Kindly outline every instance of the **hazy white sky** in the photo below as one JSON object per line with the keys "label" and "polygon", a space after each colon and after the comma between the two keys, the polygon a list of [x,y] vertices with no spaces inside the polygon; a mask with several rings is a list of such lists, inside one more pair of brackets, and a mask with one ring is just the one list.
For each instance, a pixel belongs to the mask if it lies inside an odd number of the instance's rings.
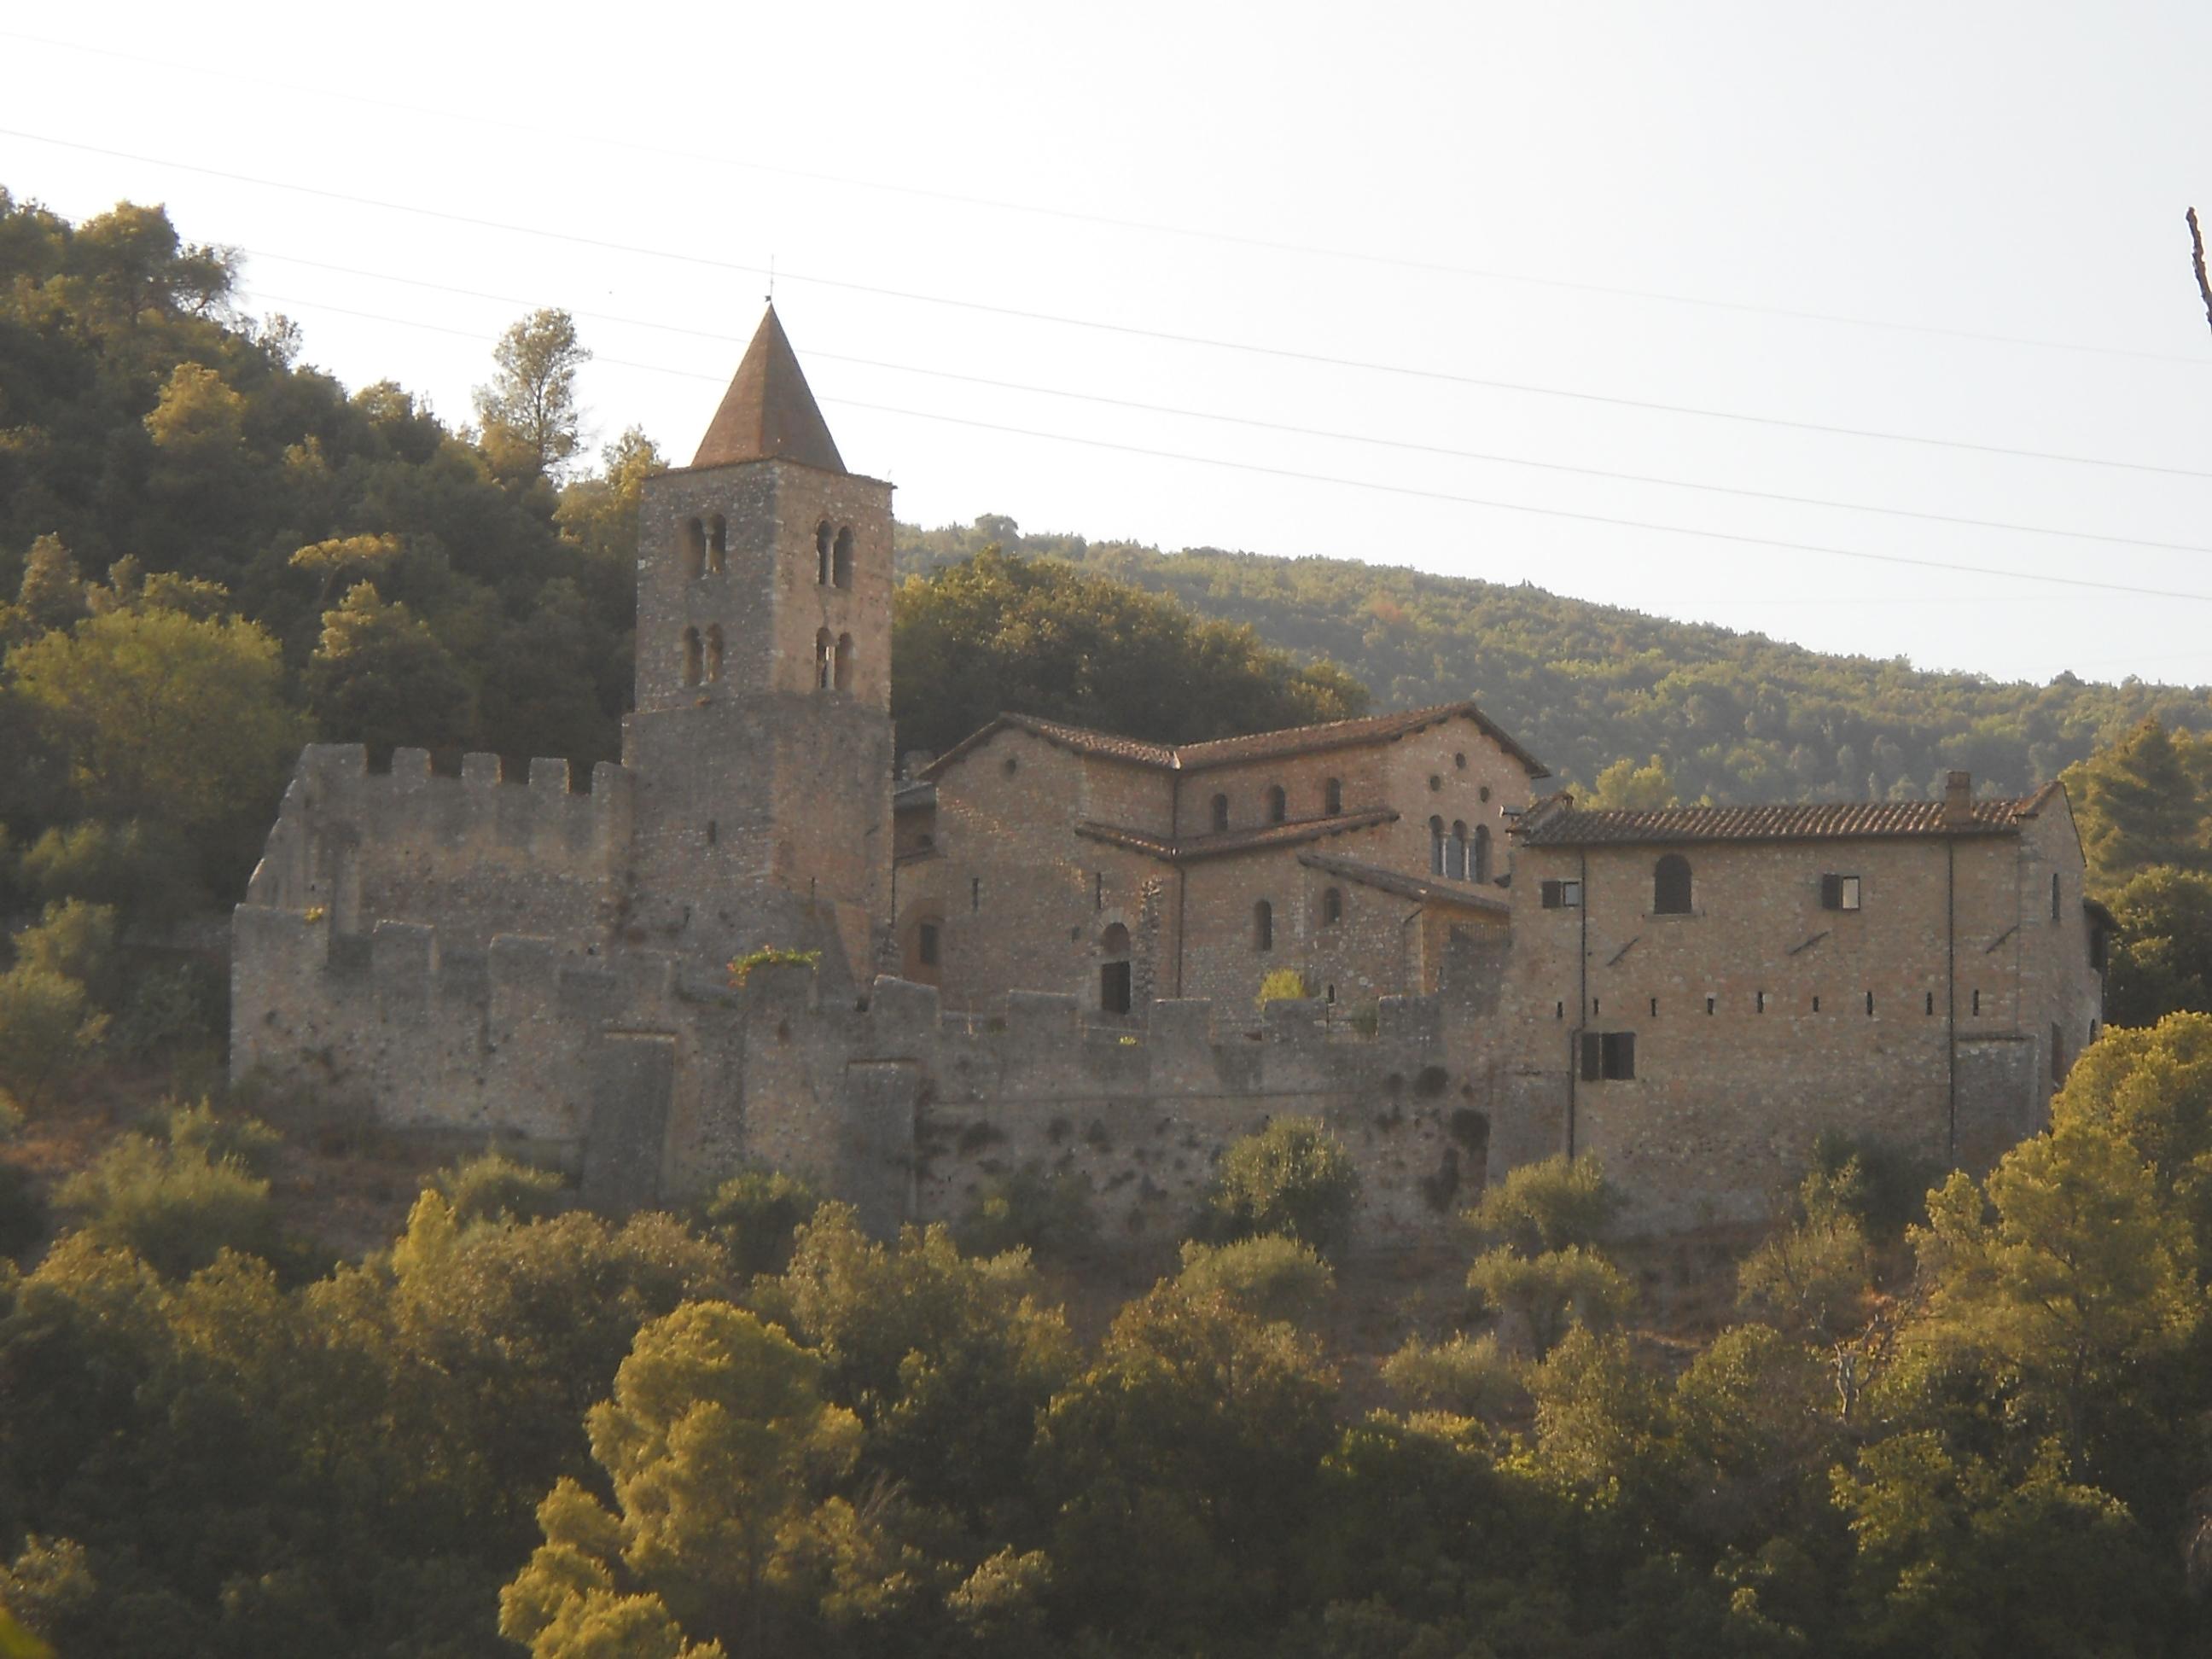
{"label": "hazy white sky", "polygon": [[[778,304],[849,465],[896,481],[900,516],[933,525],[1000,511],[1032,530],[1376,561],[1558,591],[1841,649],[2002,676],[2212,680],[2212,340],[2190,275],[2184,208],[2212,209],[2212,8],[2198,3],[1601,5],[1030,4],[513,8],[105,5],[33,32],[0,13],[0,184],[75,217],[126,198],[165,201],[183,233],[245,250],[248,308],[295,316],[311,360],[353,385],[393,377],[461,418],[499,331],[532,306],[568,307],[597,353],[582,392],[602,439],[635,422],[687,460],[757,319],[772,255]],[[1970,574],[1844,557],[1809,546],[1974,568]],[[2158,590],[2159,596],[2053,586],[2008,572]],[[1755,499],[1724,490],[1816,498],[1884,512]]]}

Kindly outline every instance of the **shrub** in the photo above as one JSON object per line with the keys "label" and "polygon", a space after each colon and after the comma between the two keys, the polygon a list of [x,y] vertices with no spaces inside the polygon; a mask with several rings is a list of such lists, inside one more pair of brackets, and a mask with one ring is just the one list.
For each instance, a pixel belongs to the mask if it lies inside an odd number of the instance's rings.
{"label": "shrub", "polygon": [[1518,1409],[1525,1401],[1525,1392],[1513,1362],[1501,1351],[1495,1333],[1473,1337],[1461,1333],[1443,1344],[1431,1345],[1413,1337],[1384,1363],[1380,1372],[1386,1385],[1412,1407],[1494,1419]]}
{"label": "shrub", "polygon": [[22,855],[25,884],[46,900],[80,899],[117,908],[135,919],[156,923],[174,921],[204,902],[189,848],[177,836],[133,821],[119,824],[89,820],[73,826],[49,829]]}
{"label": "shrub", "polygon": [[1310,996],[1310,990],[1304,975],[1299,969],[1285,967],[1271,970],[1264,978],[1255,1000],[1258,1006],[1263,1008],[1272,1001],[1304,1000]]}
{"label": "shrub", "polygon": [[266,1177],[273,1175],[284,1141],[278,1131],[258,1119],[243,1114],[219,1115],[204,1097],[196,1104],[170,1106],[166,1117],[166,1137],[173,1151],[210,1163],[229,1162],[253,1176]]}
{"label": "shrub", "polygon": [[34,1103],[46,1085],[68,1066],[91,1055],[106,1032],[106,1017],[91,1007],[83,984],[33,963],[21,963],[0,976],[0,1083],[12,1089],[25,1104]]}
{"label": "shrub", "polygon": [[1276,1120],[1259,1133],[1241,1138],[1227,1149],[1209,1196],[1211,1230],[1227,1240],[1277,1232],[1327,1253],[1345,1237],[1359,1189],[1358,1173],[1345,1147],[1316,1118],[1289,1117]]}
{"label": "shrub", "polygon": [[128,1054],[145,1055],[182,1044],[220,1041],[226,1019],[228,990],[220,975],[199,963],[181,963],[136,975],[110,1030],[114,1046]]}
{"label": "shrub", "polygon": [[1492,1186],[1468,1219],[1485,1241],[1505,1245],[1523,1256],[1601,1242],[1620,1206],[1618,1195],[1606,1182],[1598,1159],[1586,1156],[1571,1159],[1561,1155],[1513,1170],[1502,1182]]}
{"label": "shrub", "polygon": [[1309,1245],[1272,1233],[1214,1247],[1194,1240],[1182,1244],[1177,1287],[1193,1297],[1219,1293],[1241,1310],[1263,1320],[1302,1322],[1319,1311],[1335,1286],[1333,1271]]}
{"label": "shrub", "polygon": [[822,1201],[821,1195],[806,1182],[779,1170],[750,1169],[722,1182],[702,1207],[701,1221],[726,1249],[739,1274],[781,1273],[788,1264],[797,1229],[811,1219]]}
{"label": "shrub", "polygon": [[225,1247],[273,1260],[278,1243],[268,1182],[228,1160],[210,1161],[196,1152],[165,1146],[141,1135],[125,1136],[91,1165],[64,1181],[56,1194],[58,1207],[75,1218],[80,1229],[102,1246],[133,1250],[158,1272],[181,1278],[211,1263]]}
{"label": "shrub", "polygon": [[818,969],[822,952],[775,946],[764,946],[732,960],[728,965],[731,985],[738,988],[744,987],[752,972],[761,968],[781,965],[799,965]]}
{"label": "shrub", "polygon": [[1941,1173],[1936,1164],[1877,1137],[1854,1137],[1832,1129],[1816,1137],[1811,1160],[1813,1172],[1829,1178],[1837,1200],[1862,1223],[1873,1238],[1889,1243],[1900,1239],[1908,1226],[1926,1219],[1927,1193]]}
{"label": "shrub", "polygon": [[1526,1257],[1508,1247],[1496,1248],[1478,1257],[1470,1267],[1467,1283],[1492,1310],[1521,1321],[1536,1358],[1540,1360],[1577,1326],[1598,1329],[1625,1311],[1633,1297],[1633,1285],[1604,1255],[1583,1245],[1576,1244]]}
{"label": "shrub", "polygon": [[956,1242],[965,1255],[989,1256],[1022,1247],[1039,1259],[1066,1260],[1085,1252],[1096,1240],[1096,1223],[1086,1180],[1071,1170],[1048,1174],[1033,1163],[987,1184],[953,1228]]}
{"label": "shrub", "polygon": [[89,997],[103,1005],[111,1000],[118,988],[116,911],[111,907],[72,899],[47,904],[39,922],[14,934],[15,965],[33,967],[83,984]]}
{"label": "shrub", "polygon": [[550,1217],[566,1207],[563,1179],[558,1172],[517,1162],[492,1151],[438,1171],[432,1183],[448,1203],[455,1224],[463,1226],[480,1223],[525,1223]]}

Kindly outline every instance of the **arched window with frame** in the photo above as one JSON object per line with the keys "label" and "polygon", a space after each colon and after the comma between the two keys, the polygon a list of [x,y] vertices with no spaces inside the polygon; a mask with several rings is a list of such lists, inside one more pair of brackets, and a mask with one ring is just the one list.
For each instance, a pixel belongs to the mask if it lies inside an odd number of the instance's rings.
{"label": "arched window with frame", "polygon": [[1470,877],[1474,881],[1486,883],[1491,880],[1491,861],[1492,842],[1491,832],[1486,825],[1478,825],[1474,830]]}
{"label": "arched window with frame", "polygon": [[854,543],[853,533],[849,527],[841,527],[836,533],[832,555],[831,573],[831,585],[841,589],[848,589],[852,586]]}
{"label": "arched window with frame", "polygon": [[1446,834],[1443,823],[1440,817],[1432,817],[1429,821],[1431,848],[1431,874],[1439,878],[1444,876],[1446,870]]}
{"label": "arched window with frame", "polygon": [[842,634],[838,636],[834,647],[833,689],[842,691],[851,690],[854,666],[854,647],[851,634]]}
{"label": "arched window with frame", "polygon": [[709,682],[718,682],[723,678],[725,646],[723,631],[719,624],[709,625],[705,635],[704,667],[705,678]]}
{"label": "arched window with frame", "polygon": [[685,628],[681,637],[681,670],[684,685],[693,686],[699,684],[702,672],[702,641],[696,628]]}
{"label": "arched window with frame", "polygon": [[1211,822],[1212,830],[1217,833],[1226,831],[1230,826],[1230,802],[1226,793],[1217,793],[1212,797],[1211,804]]}
{"label": "arched window with frame", "polygon": [[1691,866],[1686,859],[1674,853],[1662,855],[1654,866],[1652,911],[1656,915],[1688,915],[1693,908],[1693,889]]}
{"label": "arched window with frame", "polygon": [[817,556],[817,585],[830,586],[832,573],[832,527],[826,520],[817,524],[815,534]]}
{"label": "arched window with frame", "polygon": [[1265,899],[1255,902],[1253,911],[1255,949],[1261,952],[1271,951],[1273,945],[1273,925],[1272,904]]}
{"label": "arched window with frame", "polygon": [[705,526],[700,519],[691,518],[683,526],[681,543],[681,569],[685,580],[696,580],[706,568],[707,539]]}
{"label": "arched window with frame", "polygon": [[1452,878],[1464,880],[1468,875],[1468,836],[1467,825],[1462,822],[1456,821],[1452,824],[1448,848],[1448,875]]}
{"label": "arched window with frame", "polygon": [[706,528],[705,567],[708,574],[723,574],[726,568],[727,545],[726,520],[723,515],[716,514],[708,520]]}
{"label": "arched window with frame", "polygon": [[1287,815],[1287,796],[1283,786],[1276,785],[1269,787],[1267,796],[1268,822],[1279,824],[1285,821]]}
{"label": "arched window with frame", "polygon": [[828,629],[824,629],[817,632],[816,641],[816,686],[817,690],[830,690],[834,682],[835,639]]}
{"label": "arched window with frame", "polygon": [[1326,780],[1324,786],[1324,813],[1328,816],[1340,815],[1343,811],[1343,797],[1341,779],[1332,777]]}

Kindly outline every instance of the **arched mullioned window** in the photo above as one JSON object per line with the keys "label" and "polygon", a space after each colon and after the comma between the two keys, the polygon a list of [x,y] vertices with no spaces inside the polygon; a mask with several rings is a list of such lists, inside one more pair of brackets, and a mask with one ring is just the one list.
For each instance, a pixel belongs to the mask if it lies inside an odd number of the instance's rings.
{"label": "arched mullioned window", "polygon": [[831,584],[837,588],[848,588],[852,586],[854,542],[853,533],[849,527],[842,527],[836,532],[831,564]]}
{"label": "arched mullioned window", "polygon": [[722,574],[726,568],[727,545],[726,521],[723,515],[717,514],[709,518],[706,526],[705,555],[705,568],[708,574]]}
{"label": "arched mullioned window", "polygon": [[818,631],[816,641],[816,685],[818,690],[830,690],[834,683],[835,662],[835,641],[830,631],[825,629]]}
{"label": "arched mullioned window", "polygon": [[1343,811],[1342,780],[1333,777],[1326,780],[1324,786],[1324,813],[1329,816],[1340,815]]}
{"label": "arched mullioned window", "polygon": [[1254,942],[1255,950],[1261,952],[1272,951],[1273,942],[1273,909],[1269,901],[1261,900],[1255,902],[1253,912],[1254,924]]}
{"label": "arched mullioned window", "polygon": [[681,568],[686,580],[698,579],[704,569],[708,545],[706,529],[701,519],[694,518],[688,520],[683,527],[681,541]]}
{"label": "arched mullioned window", "polygon": [[1479,883],[1491,880],[1491,832],[1486,825],[1478,825],[1474,831],[1470,878]]}
{"label": "arched mullioned window", "polygon": [[705,678],[710,682],[719,681],[723,678],[724,659],[724,635],[720,624],[714,624],[705,631]]}
{"label": "arched mullioned window", "polygon": [[1333,886],[1323,890],[1322,908],[1323,926],[1333,926],[1340,921],[1343,911],[1343,896],[1340,889]]}
{"label": "arched mullioned window", "polygon": [[1267,796],[1268,821],[1278,824],[1285,821],[1287,814],[1287,800],[1285,790],[1280,785],[1269,787]]}
{"label": "arched mullioned window", "polygon": [[1443,820],[1438,817],[1432,817],[1429,821],[1431,845],[1431,870],[1432,875],[1441,878],[1446,873],[1446,834]]}
{"label": "arched mullioned window", "polygon": [[1452,824],[1447,852],[1449,877],[1457,879],[1465,879],[1468,875],[1468,836],[1465,823],[1456,821]]}
{"label": "arched mullioned window", "polygon": [[686,685],[696,685],[700,681],[702,672],[702,645],[699,632],[696,628],[685,628],[681,637],[681,654],[683,683]]}
{"label": "arched mullioned window", "polygon": [[854,664],[854,650],[853,638],[848,633],[838,635],[834,649],[833,689],[842,691],[851,689]]}
{"label": "arched mullioned window", "polygon": [[1692,908],[1692,879],[1690,863],[1679,854],[1670,854],[1662,856],[1654,866],[1653,914],[1690,914]]}
{"label": "arched mullioned window", "polygon": [[817,584],[823,586],[830,585],[832,572],[832,528],[826,520],[817,526],[816,538],[817,558]]}
{"label": "arched mullioned window", "polygon": [[1211,801],[1211,818],[1212,830],[1216,832],[1226,831],[1230,824],[1230,808],[1229,799],[1225,793],[1217,793]]}

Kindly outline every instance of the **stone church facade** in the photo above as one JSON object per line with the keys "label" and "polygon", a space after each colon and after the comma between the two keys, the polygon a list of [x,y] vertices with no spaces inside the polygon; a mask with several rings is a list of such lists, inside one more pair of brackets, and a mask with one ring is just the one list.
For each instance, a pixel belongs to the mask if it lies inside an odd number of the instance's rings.
{"label": "stone church facade", "polygon": [[[1469,702],[1192,745],[1149,744],[1011,714],[895,778],[890,720],[891,486],[848,471],[773,311],[764,319],[692,464],[648,481],[641,512],[635,700],[622,752],[578,790],[566,762],[533,761],[525,781],[485,755],[437,776],[420,750],[373,774],[358,746],[307,750],[233,927],[233,1068],[357,1102],[392,1127],[567,1164],[596,1202],[681,1201],[749,1162],[803,1170],[856,1202],[872,1225],[957,1216],[991,1180],[1030,1164],[1083,1175],[1111,1238],[1171,1238],[1188,1218],[1227,1141],[1285,1112],[1324,1118],[1363,1167],[1359,1243],[1378,1248],[1433,1238],[1491,1175],[1555,1151],[1597,1151],[1650,1227],[1753,1214],[1796,1172],[1821,1128],[1885,1137],[1934,1159],[1982,1166],[2045,1121],[2049,1095],[2101,1018],[2103,916],[2081,893],[2082,856],[2063,792],[1977,801],[1962,774],[1943,803],[1595,812],[1539,791],[1545,767]],[[734,981],[729,964],[767,948],[779,954]]]}

